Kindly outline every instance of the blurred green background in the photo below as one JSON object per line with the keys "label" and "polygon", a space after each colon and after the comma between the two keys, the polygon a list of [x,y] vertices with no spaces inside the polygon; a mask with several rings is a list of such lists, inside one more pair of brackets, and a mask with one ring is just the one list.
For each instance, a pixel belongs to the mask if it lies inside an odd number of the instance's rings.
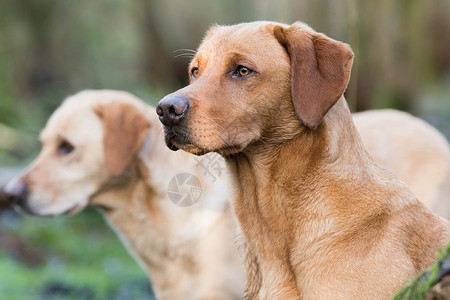
{"label": "blurred green background", "polygon": [[[368,1],[346,0],[250,0],[205,1],[157,0],[77,0],[0,0],[0,187],[21,167],[30,162],[39,150],[38,134],[50,114],[66,96],[83,89],[111,88],[130,91],[153,105],[165,94],[185,85],[188,79],[186,70],[189,59],[182,49],[196,49],[205,31],[214,23],[226,24],[265,19],[288,23],[300,20],[336,39],[350,43],[355,53],[351,81],[345,96],[354,111],[378,108],[392,107],[408,111],[427,120],[450,137],[450,0],[380,0]],[[74,217],[43,219],[19,216],[0,203],[0,298],[21,299],[149,299],[150,292],[146,277],[96,212],[89,210]]]}

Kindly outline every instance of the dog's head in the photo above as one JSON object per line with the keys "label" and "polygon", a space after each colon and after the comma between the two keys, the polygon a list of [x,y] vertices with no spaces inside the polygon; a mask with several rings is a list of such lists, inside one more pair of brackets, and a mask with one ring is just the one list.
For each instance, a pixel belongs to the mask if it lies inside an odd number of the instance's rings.
{"label": "dog's head", "polygon": [[279,142],[297,132],[300,127],[317,128],[327,112],[342,95],[348,83],[353,56],[349,46],[314,31],[304,24],[296,23],[290,26],[269,22],[256,22],[227,26],[214,26],[206,35],[189,67],[190,85],[167,96],[158,103],[157,112],[165,126],[166,144],[173,150],[181,149],[197,154],[215,151],[225,155],[241,152],[249,145],[256,142]]}
{"label": "dog's head", "polygon": [[135,158],[143,143],[149,127],[149,122],[138,107],[142,104],[136,97],[124,92],[102,90],[104,91],[84,91],[68,98],[63,103],[51,116],[41,134],[42,150],[38,156],[25,171],[5,187],[5,191],[13,205],[28,213],[43,216],[57,215],[67,213],[76,213],[86,206],[107,182],[124,176],[127,168]]}

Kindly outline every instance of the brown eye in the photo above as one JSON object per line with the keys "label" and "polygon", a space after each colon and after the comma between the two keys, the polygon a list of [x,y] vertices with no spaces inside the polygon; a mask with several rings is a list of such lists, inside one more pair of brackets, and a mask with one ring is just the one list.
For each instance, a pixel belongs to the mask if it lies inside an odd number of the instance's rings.
{"label": "brown eye", "polygon": [[253,72],[252,70],[244,66],[238,66],[235,73],[235,76],[239,77],[243,77],[247,76]]}
{"label": "brown eye", "polygon": [[75,148],[73,145],[66,141],[64,141],[60,143],[58,147],[58,153],[61,155],[66,155],[72,152]]}
{"label": "brown eye", "polygon": [[199,74],[199,69],[195,67],[195,69],[194,67],[191,71],[191,75],[192,79],[197,79]]}

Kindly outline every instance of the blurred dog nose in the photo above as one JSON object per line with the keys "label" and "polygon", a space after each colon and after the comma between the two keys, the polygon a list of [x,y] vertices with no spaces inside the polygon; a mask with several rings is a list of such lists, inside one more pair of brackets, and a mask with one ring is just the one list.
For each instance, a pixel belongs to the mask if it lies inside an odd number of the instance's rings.
{"label": "blurred dog nose", "polygon": [[156,111],[159,116],[159,118],[164,125],[172,125],[176,124],[182,120],[185,116],[189,108],[189,103],[187,99],[181,96],[174,95],[170,95],[165,97],[159,102],[157,106]]}
{"label": "blurred dog nose", "polygon": [[27,185],[21,179],[17,179],[12,181],[7,184],[3,190],[5,196],[12,206],[13,205],[20,205],[26,200],[28,192]]}

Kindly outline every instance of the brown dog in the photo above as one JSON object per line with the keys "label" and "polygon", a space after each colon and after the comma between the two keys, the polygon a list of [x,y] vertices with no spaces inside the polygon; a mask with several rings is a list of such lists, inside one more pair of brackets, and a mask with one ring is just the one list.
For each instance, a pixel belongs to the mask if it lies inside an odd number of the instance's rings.
{"label": "brown dog", "polygon": [[[176,300],[221,299],[242,299],[244,294],[245,274],[234,240],[235,224],[228,201],[230,197],[227,175],[214,173],[215,181],[205,171],[192,154],[171,152],[164,144],[162,128],[154,109],[132,95],[124,92],[100,90],[82,92],[68,98],[52,115],[41,135],[42,151],[36,160],[17,178],[9,183],[5,189],[13,198],[14,205],[34,215],[49,216],[78,212],[88,205],[99,207],[108,221],[148,273],[158,299]],[[177,176],[184,173],[196,176],[200,183],[201,193],[195,204],[189,207],[180,207],[169,201],[168,184]],[[179,190],[182,196],[190,190]]]}
{"label": "brown dog", "polygon": [[450,233],[448,222],[431,213],[413,195],[404,183],[369,157],[355,128],[348,107],[342,95],[348,83],[353,56],[349,46],[317,33],[302,23],[296,23],[291,26],[268,22],[257,22],[228,26],[214,26],[207,34],[190,66],[191,84],[161,100],[156,110],[165,126],[166,144],[172,149],[182,149],[198,155],[213,151],[222,154],[230,167],[236,191],[234,206],[244,241],[248,278],[247,295],[252,299],[385,299],[394,293],[416,274],[434,261],[436,248],[441,247],[448,241]]}

